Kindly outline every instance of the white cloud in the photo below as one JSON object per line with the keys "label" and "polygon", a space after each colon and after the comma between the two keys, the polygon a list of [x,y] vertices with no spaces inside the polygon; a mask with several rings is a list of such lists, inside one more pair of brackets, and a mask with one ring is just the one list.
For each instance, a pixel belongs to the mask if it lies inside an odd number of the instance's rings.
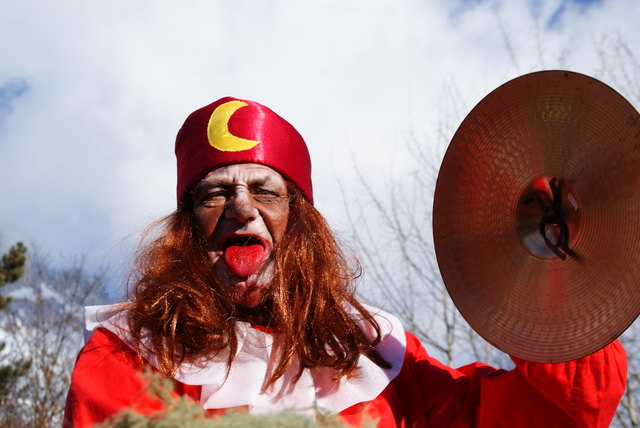
{"label": "white cloud", "polygon": [[[459,95],[458,119],[488,92],[512,77],[537,69],[564,67],[591,74],[599,69],[593,43],[604,36],[618,34],[634,47],[640,44],[637,20],[640,4],[636,0],[602,1],[587,6],[566,0],[514,1],[346,1],[306,2],[294,0],[260,1],[128,1],[106,2],[5,2],[0,8],[0,57],[0,87],[12,79],[24,79],[30,89],[14,100],[12,112],[3,115],[0,130],[0,199],[0,231],[5,245],[16,240],[36,240],[54,254],[90,251],[98,257],[120,258],[123,237],[134,235],[144,224],[174,209],[175,167],[173,157],[173,139],[184,118],[192,110],[227,94],[261,101],[292,122],[308,141],[314,162],[314,182],[317,205],[334,222],[341,223],[342,202],[337,195],[337,175],[348,185],[353,181],[351,152],[374,183],[384,183],[391,158],[395,172],[403,170],[411,159],[402,148],[409,132],[429,137],[444,113],[445,92],[451,89]],[[517,64],[511,60],[499,23],[508,36]]]}

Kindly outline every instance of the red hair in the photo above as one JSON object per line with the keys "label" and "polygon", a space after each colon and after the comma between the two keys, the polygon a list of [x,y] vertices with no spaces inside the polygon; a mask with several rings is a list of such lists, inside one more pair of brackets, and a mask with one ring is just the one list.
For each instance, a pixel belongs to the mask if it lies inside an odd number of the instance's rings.
{"label": "red hair", "polygon": [[[391,367],[374,349],[381,337],[379,326],[371,314],[355,299],[353,285],[360,272],[359,265],[353,270],[322,215],[306,200],[295,186],[290,185],[290,210],[286,233],[279,247],[274,250],[276,266],[269,297],[259,307],[266,324],[276,329],[282,336],[280,360],[265,389],[281,377],[297,357],[300,361],[298,379],[304,369],[319,366],[333,367],[342,376],[356,374],[358,357],[363,354],[381,367]],[[237,347],[235,320],[242,320],[242,310],[234,305],[223,284],[215,277],[207,251],[206,239],[200,231],[190,202],[185,202],[173,213],[156,223],[164,228],[163,233],[140,250],[135,265],[137,276],[133,288],[130,316],[130,331],[142,352],[142,336],[148,333],[162,373],[170,377],[182,362],[202,361],[229,347],[228,366],[232,363]],[[357,324],[357,320],[369,323],[376,333],[376,339],[370,342]],[[356,320],[346,310],[350,306],[360,314]]]}

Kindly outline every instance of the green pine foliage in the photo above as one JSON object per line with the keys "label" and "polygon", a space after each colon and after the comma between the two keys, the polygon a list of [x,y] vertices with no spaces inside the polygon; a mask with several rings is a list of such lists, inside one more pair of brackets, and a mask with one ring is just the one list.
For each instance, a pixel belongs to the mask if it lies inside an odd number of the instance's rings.
{"label": "green pine foliage", "polygon": [[[17,281],[20,278],[24,275],[24,267],[26,260],[26,253],[27,249],[22,242],[19,242],[11,247],[7,253],[2,256],[2,260],[0,266],[0,286]],[[5,309],[11,301],[11,297],[0,296],[0,310]]]}
{"label": "green pine foliage", "polygon": [[[152,414],[144,415],[132,410],[123,411],[101,424],[94,426],[94,428],[170,428],[174,427],[199,428],[319,428],[323,427],[342,428],[348,428],[347,425],[342,424],[336,416],[320,416],[315,420],[290,412],[284,412],[267,415],[252,415],[245,412],[231,410],[220,416],[211,416],[198,404],[186,397],[178,397],[172,394],[173,381],[149,370],[143,374],[149,381],[149,390],[152,396],[157,396],[165,405],[163,410]],[[375,427],[375,420],[364,426]]]}
{"label": "green pine foliage", "polygon": [[24,275],[24,268],[26,260],[26,255],[27,247],[21,242],[19,242],[10,248],[9,252],[2,256],[2,264],[0,267],[0,286],[6,283],[14,282]]}
{"label": "green pine foliage", "polygon": [[18,361],[9,365],[5,365],[0,367],[0,397],[7,396],[10,391],[10,386],[19,378],[27,373],[31,366],[31,361]]}
{"label": "green pine foliage", "polygon": [[[22,242],[18,242],[10,248],[8,252],[2,255],[2,259],[0,265],[0,287],[18,280],[24,275],[25,270],[26,254],[27,248]],[[31,365],[30,361],[15,361],[10,364],[0,366],[0,397],[5,396],[9,393],[10,386],[17,381],[17,379],[27,373]],[[0,310],[4,310],[8,306],[11,301],[11,297],[7,297],[0,295]],[[0,342],[0,351],[4,350],[5,344]]]}

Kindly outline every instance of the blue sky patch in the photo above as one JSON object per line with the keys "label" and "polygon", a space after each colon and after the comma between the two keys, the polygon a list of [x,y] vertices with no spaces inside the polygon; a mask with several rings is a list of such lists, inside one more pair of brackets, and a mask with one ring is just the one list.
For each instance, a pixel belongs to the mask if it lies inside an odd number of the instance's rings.
{"label": "blue sky patch", "polygon": [[557,28],[562,25],[565,13],[568,5],[572,3],[578,5],[578,10],[581,12],[585,12],[586,9],[597,4],[602,3],[602,0],[564,0],[558,7],[548,20],[546,24],[546,29],[552,29]]}
{"label": "blue sky patch", "polygon": [[4,83],[0,88],[0,121],[11,112],[15,100],[17,99],[29,90],[29,86],[26,80],[22,79],[12,79]]}
{"label": "blue sky patch", "polygon": [[[605,0],[564,0],[559,3],[556,9],[545,22],[545,28],[549,30],[557,28],[563,25],[563,20],[568,8],[571,4],[577,5],[580,13],[595,5],[602,4]],[[453,20],[469,10],[478,7],[487,6],[491,8],[497,8],[502,4],[506,3],[506,0],[454,0],[450,9],[450,16]],[[531,12],[536,17],[539,15],[543,0],[528,0]]]}

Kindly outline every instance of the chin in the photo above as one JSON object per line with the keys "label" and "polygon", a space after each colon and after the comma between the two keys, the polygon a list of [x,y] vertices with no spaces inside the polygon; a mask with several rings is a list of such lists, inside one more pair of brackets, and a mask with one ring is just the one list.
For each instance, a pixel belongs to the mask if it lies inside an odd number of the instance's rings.
{"label": "chin", "polygon": [[230,296],[234,304],[249,309],[256,308],[266,300],[269,294],[270,286],[270,281],[273,276],[274,267],[272,262],[263,267],[258,272],[253,274],[248,277],[240,277],[236,275],[223,263],[215,263],[217,275],[228,288]]}
{"label": "chin", "polygon": [[230,290],[231,296],[233,303],[239,306],[250,309],[257,307],[265,301],[268,296],[270,287],[267,281],[261,283],[260,278],[255,278],[249,277],[227,284]]}
{"label": "chin", "polygon": [[238,306],[248,309],[254,309],[261,305],[265,300],[262,295],[257,296],[253,295],[251,296],[240,296],[233,299],[234,303]]}

